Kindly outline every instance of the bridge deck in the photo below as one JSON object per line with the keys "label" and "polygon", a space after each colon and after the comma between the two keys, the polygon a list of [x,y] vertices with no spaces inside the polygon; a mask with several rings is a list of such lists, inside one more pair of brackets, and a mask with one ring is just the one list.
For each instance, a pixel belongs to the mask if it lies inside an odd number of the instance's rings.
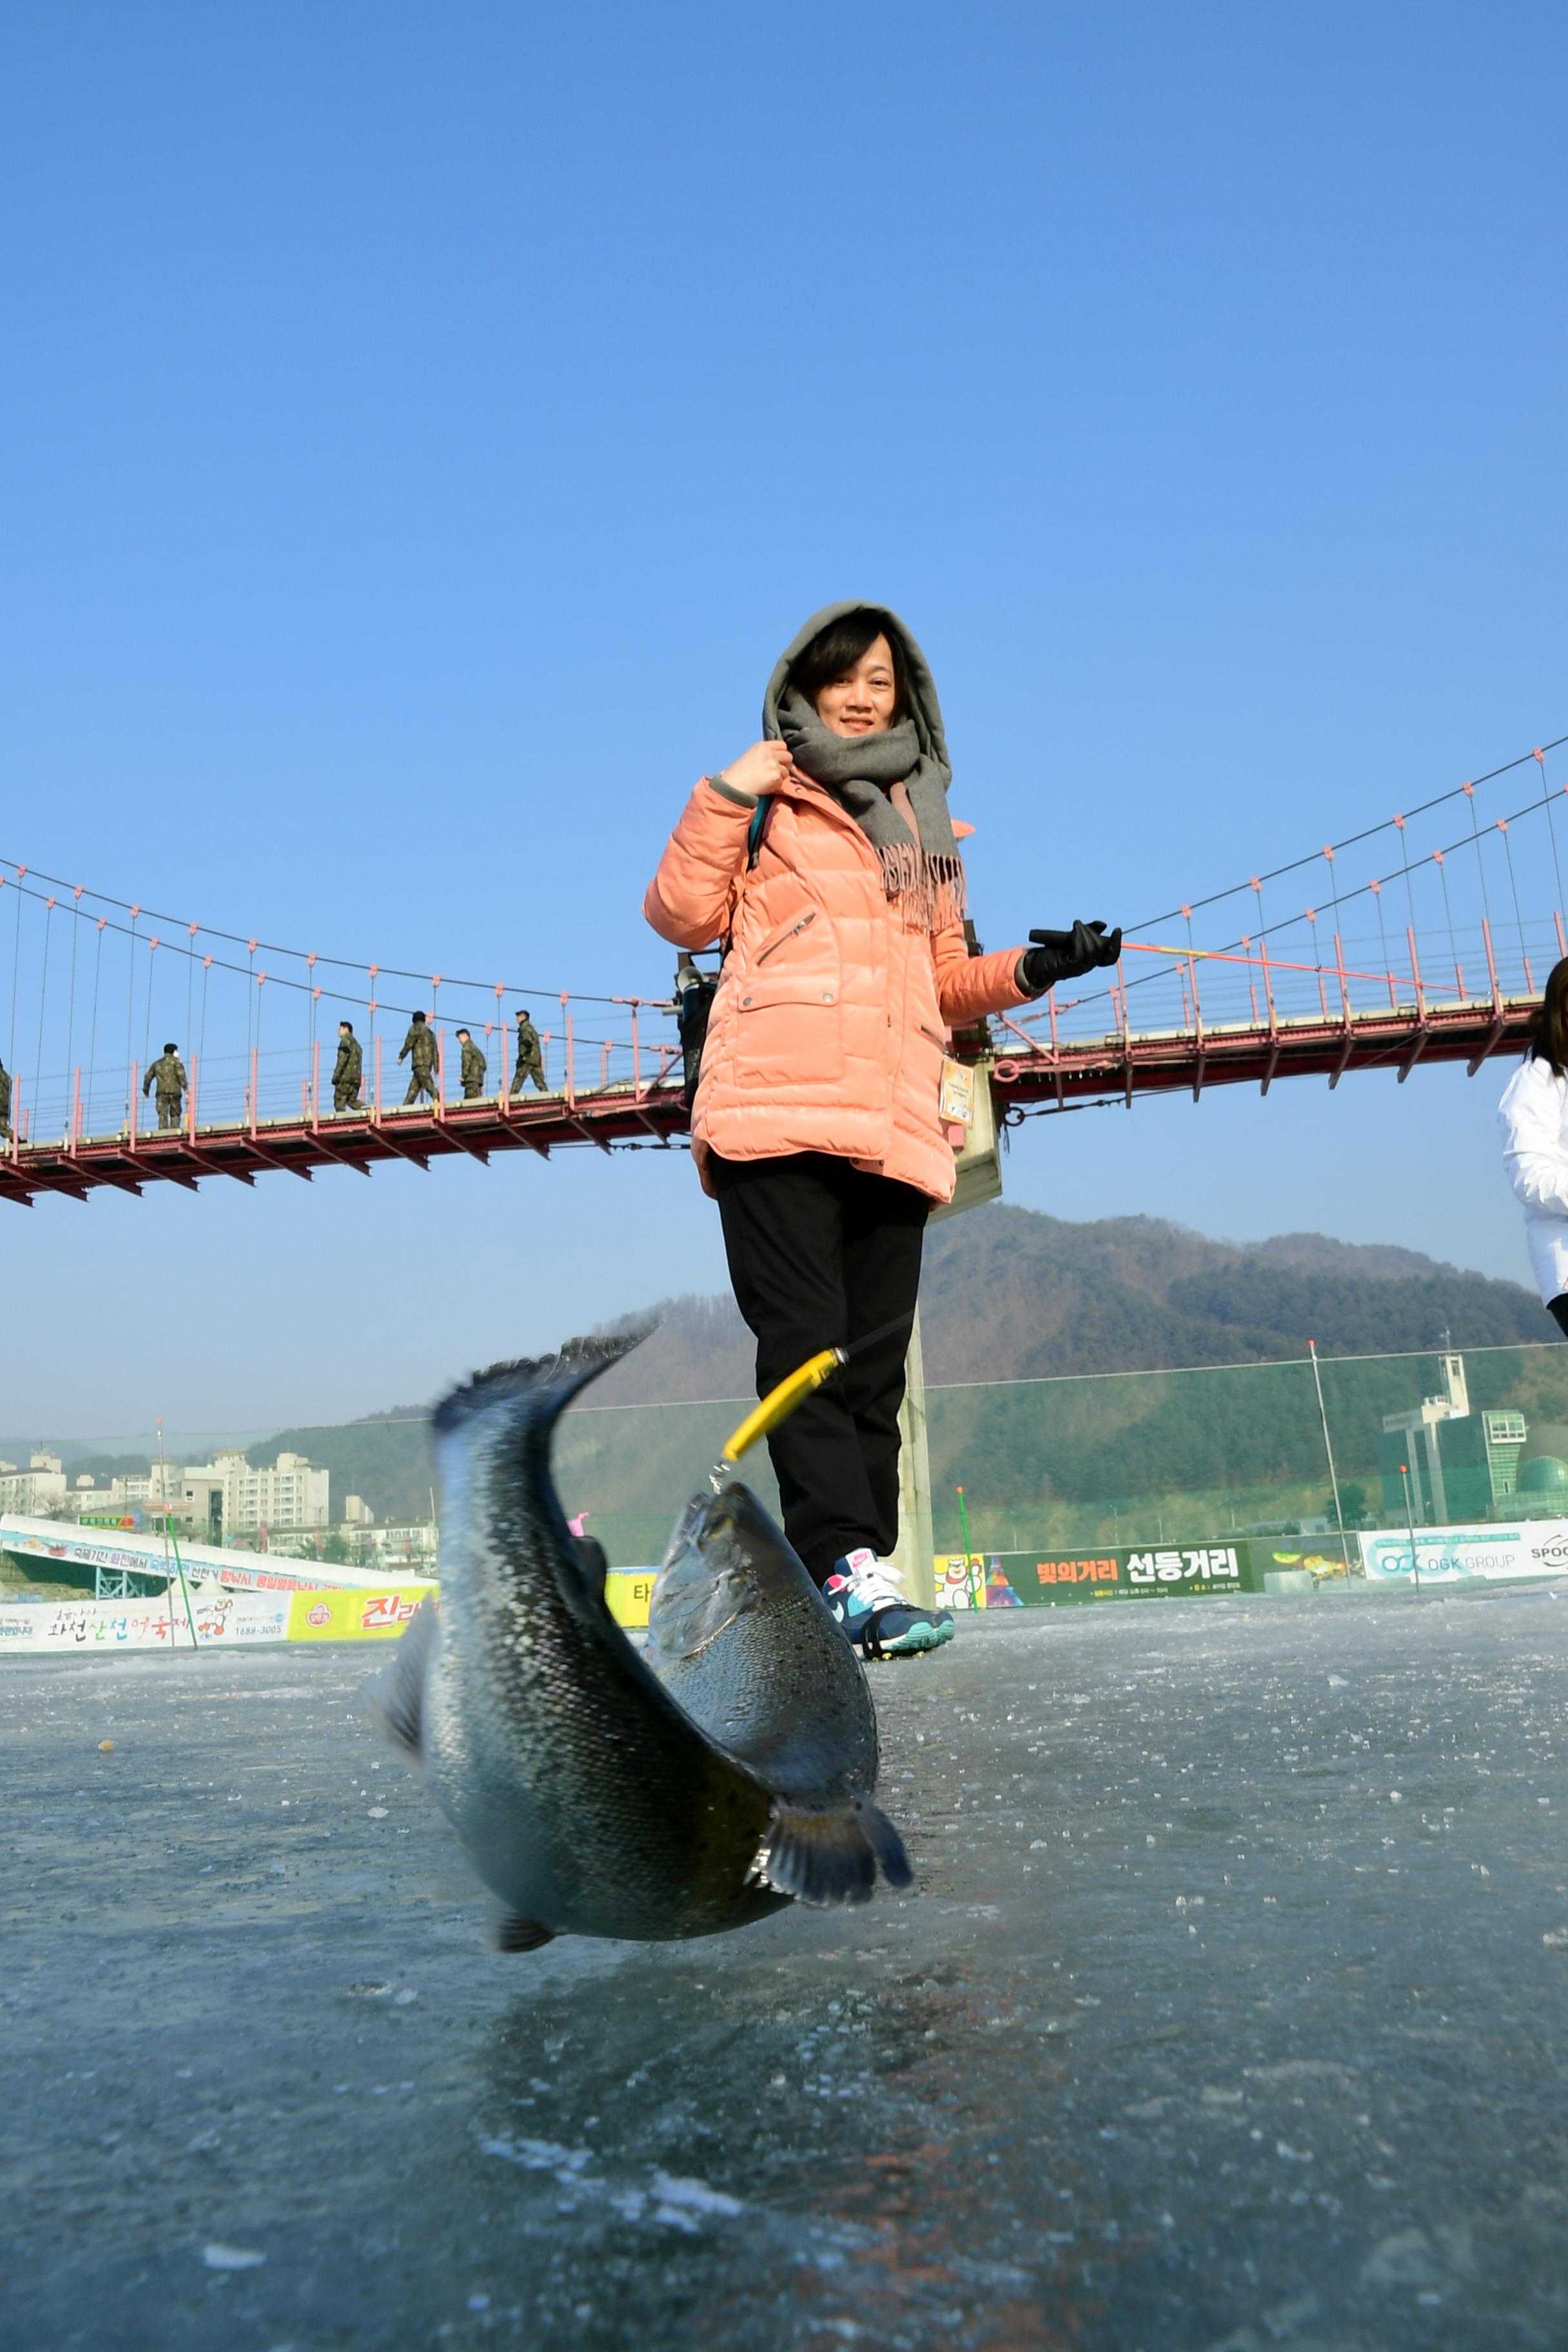
{"label": "bridge deck", "polygon": [[[41,1192],[84,1199],[97,1188],[139,1192],[148,1181],[170,1181],[193,1187],[210,1175],[253,1182],[258,1174],[279,1170],[309,1180],[318,1168],[342,1165],[368,1175],[376,1164],[400,1159],[426,1169],[437,1158],[527,1150],[544,1156],[563,1146],[671,1145],[689,1127],[678,1078],[446,1105],[197,1125],[167,1132],[137,1130],[53,1141],[8,1139],[0,1148],[0,1198],[27,1206]],[[1069,1103],[1134,1097],[1251,1081],[1267,1090],[1275,1078],[1327,1075],[1331,1087],[1348,1071],[1395,1068],[1402,1080],[1420,1064],[1463,1061],[1473,1073],[1488,1056],[1521,1050],[1536,999],[1489,996],[1436,1007],[1411,1003],[1379,1011],[1054,1040],[1005,1018],[994,1024],[994,1089],[1003,1115],[1063,1108]]]}
{"label": "bridge deck", "polygon": [[1521,1051],[1537,998],[1488,995],[1437,1006],[1412,1001],[1377,1011],[1358,1011],[1155,1031],[1113,1032],[1097,1038],[1069,1040],[1035,1034],[1008,1018],[994,1023],[998,1056],[994,1074],[998,1098],[1012,1108],[1041,1108],[1079,1101],[1191,1090],[1195,1100],[1208,1086],[1257,1082],[1265,1093],[1275,1078],[1326,1075],[1333,1087],[1347,1071],[1395,1068],[1402,1082],[1417,1065],[1461,1061],[1474,1073],[1489,1056]]}

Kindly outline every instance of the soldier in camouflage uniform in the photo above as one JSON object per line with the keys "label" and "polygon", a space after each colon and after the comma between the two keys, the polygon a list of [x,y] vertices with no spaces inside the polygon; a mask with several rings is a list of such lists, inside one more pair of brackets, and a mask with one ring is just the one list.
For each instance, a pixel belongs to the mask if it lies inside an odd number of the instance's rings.
{"label": "soldier in camouflage uniform", "polygon": [[188,1086],[188,1080],[174,1044],[169,1041],[165,1045],[162,1055],[148,1067],[143,1083],[143,1097],[155,1089],[159,1129],[163,1132],[177,1129],[181,1121],[182,1097]]}
{"label": "soldier in camouflage uniform", "polygon": [[0,1062],[0,1136],[9,1135],[11,1127],[12,1078]]}
{"label": "soldier in camouflage uniform", "polygon": [[456,1034],[461,1044],[461,1078],[462,1093],[464,1100],[477,1100],[482,1096],[488,1067],[487,1057],[473,1041],[468,1028],[459,1028]]}
{"label": "soldier in camouflage uniform", "polygon": [[437,1039],[422,1011],[416,1011],[397,1057],[398,1063],[411,1057],[412,1075],[405,1099],[405,1108],[414,1104],[422,1097],[428,1096],[433,1104],[436,1097],[435,1075],[437,1059]]}
{"label": "soldier in camouflage uniform", "polygon": [[349,1021],[341,1021],[337,1055],[332,1075],[334,1113],[341,1113],[358,1107],[363,1072],[363,1050]]}
{"label": "soldier in camouflage uniform", "polygon": [[516,1065],[510,1088],[511,1096],[521,1094],[525,1078],[531,1077],[538,1091],[547,1091],[540,1038],[526,1009],[520,1009],[517,1014]]}

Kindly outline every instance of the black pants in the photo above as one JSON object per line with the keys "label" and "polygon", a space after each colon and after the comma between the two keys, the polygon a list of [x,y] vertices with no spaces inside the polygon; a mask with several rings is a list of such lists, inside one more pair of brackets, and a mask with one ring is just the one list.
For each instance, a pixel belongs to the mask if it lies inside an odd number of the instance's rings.
{"label": "black pants", "polygon": [[1548,1309],[1565,1336],[1568,1337],[1568,1293],[1561,1293],[1548,1303]]}
{"label": "black pants", "polygon": [[[911,1318],[918,1295],[923,1232],[931,1203],[923,1193],[894,1180],[858,1171],[847,1161],[827,1154],[804,1153],[749,1161],[710,1159],[736,1303],[757,1340],[756,1381],[760,1397],[826,1346],[847,1345],[899,1318]],[[808,1398],[768,1440],[790,1541],[819,1585],[844,1554],[862,1546],[889,1556],[898,1536],[899,1416],[910,1321],[905,1319]]]}

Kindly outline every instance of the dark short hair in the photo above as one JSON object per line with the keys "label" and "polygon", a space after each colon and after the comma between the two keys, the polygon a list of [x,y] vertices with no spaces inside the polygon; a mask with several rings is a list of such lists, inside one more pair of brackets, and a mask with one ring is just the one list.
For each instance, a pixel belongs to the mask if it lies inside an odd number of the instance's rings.
{"label": "dark short hair", "polygon": [[839,616],[818,632],[793,660],[788,683],[815,706],[821,690],[843,677],[858,662],[879,635],[886,637],[891,652],[896,694],[894,719],[900,719],[907,716],[910,701],[908,670],[901,634],[889,614],[881,608],[865,604]]}
{"label": "dark short hair", "polygon": [[459,1026],[455,1034],[460,1037],[469,1037],[470,1032],[467,1026]]}
{"label": "dark short hair", "polygon": [[345,1019],[340,1019],[340,1028],[346,1030],[352,1034],[353,1033],[353,1024]]}
{"label": "dark short hair", "polygon": [[1531,1019],[1529,1057],[1545,1059],[1557,1076],[1568,1076],[1568,958],[1556,962],[1547,980],[1542,1001]]}
{"label": "dark short hair", "polygon": [[520,1021],[529,1018],[527,1008],[519,1008],[516,1016]]}
{"label": "dark short hair", "polygon": [[173,1041],[168,1041],[163,1047],[164,1054],[176,1054],[178,1045]]}
{"label": "dark short hair", "polygon": [[424,1022],[427,1017],[423,1010],[416,1010],[411,1017],[416,1022]]}

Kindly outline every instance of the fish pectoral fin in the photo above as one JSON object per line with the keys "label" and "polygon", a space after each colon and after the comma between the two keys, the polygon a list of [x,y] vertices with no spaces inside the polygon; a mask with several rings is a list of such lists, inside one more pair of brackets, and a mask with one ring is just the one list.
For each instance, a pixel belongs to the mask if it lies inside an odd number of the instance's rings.
{"label": "fish pectoral fin", "polygon": [[649,1601],[648,1626],[654,1657],[672,1661],[693,1657],[752,1604],[753,1597],[738,1579],[729,1574],[713,1575],[700,1554],[693,1553],[660,1567]]}
{"label": "fish pectoral fin", "polygon": [[520,1914],[505,1913],[497,1922],[495,1931],[495,1948],[502,1953],[525,1953],[537,1950],[554,1939],[556,1931]]}
{"label": "fish pectoral fin", "polygon": [[900,1834],[889,1818],[875,1804],[866,1801],[861,1808],[862,1825],[874,1850],[884,1878],[889,1885],[897,1889],[908,1888],[913,1882],[913,1873]]}
{"label": "fish pectoral fin", "polygon": [[414,1759],[423,1760],[422,1727],[424,1691],[438,1633],[438,1618],[434,1602],[428,1597],[422,1601],[404,1633],[398,1638],[388,1664],[369,1684],[370,1694],[392,1738]]}
{"label": "fish pectoral fin", "polygon": [[868,1801],[854,1800],[830,1808],[809,1808],[775,1801],[753,1874],[763,1883],[805,1903],[825,1907],[869,1901],[879,1868],[889,1885],[900,1887],[910,1885],[912,1874],[899,1832],[884,1813]]}

